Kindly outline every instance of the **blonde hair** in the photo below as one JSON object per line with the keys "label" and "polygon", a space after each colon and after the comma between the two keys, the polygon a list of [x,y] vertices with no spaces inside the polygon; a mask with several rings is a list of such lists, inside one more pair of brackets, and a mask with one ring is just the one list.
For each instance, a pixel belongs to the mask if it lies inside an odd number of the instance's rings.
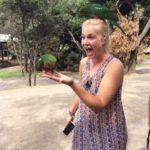
{"label": "blonde hair", "polygon": [[83,22],[82,27],[82,28],[87,25],[92,25],[95,30],[100,34],[101,34],[104,39],[105,42],[104,47],[105,50],[108,50],[109,46],[109,37],[108,24],[105,20],[94,18],[93,19],[89,19]]}

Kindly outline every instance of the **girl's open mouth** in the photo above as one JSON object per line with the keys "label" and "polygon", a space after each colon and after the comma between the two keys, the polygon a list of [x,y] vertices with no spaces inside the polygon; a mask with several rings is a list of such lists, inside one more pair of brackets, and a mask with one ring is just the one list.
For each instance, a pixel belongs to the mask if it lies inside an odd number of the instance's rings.
{"label": "girl's open mouth", "polygon": [[87,56],[91,56],[93,53],[93,49],[91,48],[85,48],[85,53],[86,51]]}

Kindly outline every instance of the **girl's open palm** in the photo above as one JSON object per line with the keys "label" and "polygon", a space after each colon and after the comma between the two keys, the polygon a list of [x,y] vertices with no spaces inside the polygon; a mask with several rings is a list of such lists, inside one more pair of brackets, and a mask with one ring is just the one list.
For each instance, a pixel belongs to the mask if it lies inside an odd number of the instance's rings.
{"label": "girl's open palm", "polygon": [[69,85],[72,85],[73,81],[74,80],[70,77],[60,73],[56,71],[52,72],[48,71],[43,70],[45,71],[42,71],[42,76],[45,77],[46,77],[55,81],[58,82],[71,86]]}

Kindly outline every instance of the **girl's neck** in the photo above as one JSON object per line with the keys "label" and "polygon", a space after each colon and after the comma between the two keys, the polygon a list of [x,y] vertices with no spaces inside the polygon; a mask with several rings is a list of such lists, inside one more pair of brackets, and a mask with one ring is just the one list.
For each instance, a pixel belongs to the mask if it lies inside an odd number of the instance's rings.
{"label": "girl's neck", "polygon": [[92,59],[91,60],[91,64],[92,66],[96,66],[101,64],[109,57],[109,53],[105,52],[104,53],[97,55],[98,56]]}
{"label": "girl's neck", "polygon": [[91,79],[97,71],[100,66],[106,61],[107,58],[108,60],[109,54],[110,53],[106,53],[102,55],[98,55],[100,56],[96,58],[90,60],[89,73],[89,79]]}

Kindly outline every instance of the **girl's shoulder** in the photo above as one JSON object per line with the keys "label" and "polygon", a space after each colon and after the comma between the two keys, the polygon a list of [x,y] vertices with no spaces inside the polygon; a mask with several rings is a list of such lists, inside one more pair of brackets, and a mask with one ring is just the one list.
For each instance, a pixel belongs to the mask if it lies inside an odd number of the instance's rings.
{"label": "girl's shoulder", "polygon": [[124,70],[124,65],[123,64],[118,58],[114,57],[113,58],[109,63],[106,68],[106,72],[112,72],[113,71],[114,72],[115,70],[116,74],[119,70],[119,72]]}
{"label": "girl's shoulder", "polygon": [[84,71],[84,67],[85,68],[87,63],[88,57],[85,57],[81,59],[80,62],[80,66],[79,70],[82,75]]}
{"label": "girl's shoulder", "polygon": [[83,57],[85,58],[82,58],[80,62],[80,65],[83,69],[86,65],[88,60],[88,57]]}
{"label": "girl's shoulder", "polygon": [[124,67],[122,62],[117,58],[113,56],[113,58],[109,65],[111,67],[117,66]]}
{"label": "girl's shoulder", "polygon": [[88,59],[88,57],[85,57],[81,59],[80,63],[83,65],[85,65]]}

